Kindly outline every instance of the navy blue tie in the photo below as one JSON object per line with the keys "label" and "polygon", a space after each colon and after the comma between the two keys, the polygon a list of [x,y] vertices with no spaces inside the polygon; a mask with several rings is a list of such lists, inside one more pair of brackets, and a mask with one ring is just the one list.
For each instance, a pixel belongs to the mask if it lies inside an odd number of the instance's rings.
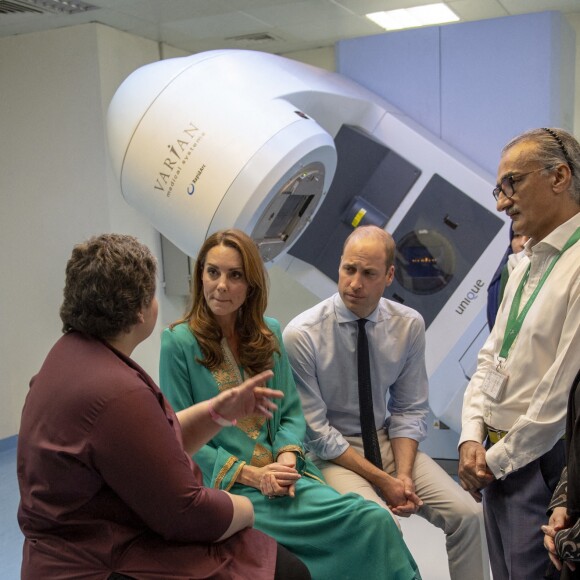
{"label": "navy blue tie", "polygon": [[383,468],[380,450],[375,423],[370,372],[370,363],[368,341],[365,326],[367,319],[358,319],[357,360],[359,401],[361,431],[362,435],[365,458],[377,467],[382,470]]}

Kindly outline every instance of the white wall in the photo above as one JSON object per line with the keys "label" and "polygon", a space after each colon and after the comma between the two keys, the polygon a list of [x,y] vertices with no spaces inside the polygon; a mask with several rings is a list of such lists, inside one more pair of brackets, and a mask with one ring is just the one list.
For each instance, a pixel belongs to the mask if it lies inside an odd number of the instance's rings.
{"label": "white wall", "polygon": [[[31,376],[37,372],[47,352],[60,334],[59,306],[61,302],[65,265],[74,244],[94,234],[115,231],[137,235],[159,255],[159,235],[123,201],[112,175],[106,146],[105,115],[111,97],[119,84],[131,71],[148,62],[159,59],[159,45],[100,25],[88,24],[64,29],[0,39],[0,200],[0,262],[2,269],[0,292],[0,439],[18,432],[21,409]],[[158,333],[164,324],[180,315],[184,305],[166,300],[161,293],[160,318],[155,338],[138,350],[135,357],[153,376],[157,377]],[[166,55],[177,56],[176,52],[166,47]]]}
{"label": "white wall", "polygon": [[18,427],[20,409],[30,376],[39,366],[47,350],[59,334],[58,308],[60,303],[65,261],[73,243],[94,232],[108,229],[107,209],[99,200],[102,181],[103,147],[94,147],[95,135],[102,144],[101,109],[97,62],[93,55],[97,52],[95,29],[82,27],[51,33],[6,38],[0,41],[0,124],[2,136],[0,143],[1,170],[0,175],[1,214],[0,221],[0,261],[2,265],[0,349],[0,369],[2,401],[0,436],[14,435]]}

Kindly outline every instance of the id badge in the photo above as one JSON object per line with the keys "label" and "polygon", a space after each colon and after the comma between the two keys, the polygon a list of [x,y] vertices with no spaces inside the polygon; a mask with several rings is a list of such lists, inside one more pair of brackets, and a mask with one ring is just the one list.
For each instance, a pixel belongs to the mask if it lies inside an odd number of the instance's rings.
{"label": "id badge", "polygon": [[500,400],[503,395],[509,377],[499,366],[498,368],[489,370],[486,375],[481,386],[481,391],[496,402]]}

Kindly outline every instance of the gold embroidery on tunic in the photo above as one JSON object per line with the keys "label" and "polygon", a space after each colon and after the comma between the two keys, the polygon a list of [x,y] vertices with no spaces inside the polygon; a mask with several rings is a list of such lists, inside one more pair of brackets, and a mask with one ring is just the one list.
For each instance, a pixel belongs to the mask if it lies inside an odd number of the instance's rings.
{"label": "gold embroidery on tunic", "polygon": [[231,456],[222,467],[219,472],[214,483],[214,487],[219,489],[221,483],[226,473],[230,470],[232,466],[237,460],[236,456]]}
{"label": "gold embroidery on tunic", "polygon": [[278,450],[278,456],[282,453],[290,451],[291,452],[295,452],[299,454],[302,458],[304,458],[304,454],[302,449],[300,446],[291,444],[289,445],[284,446]]}
{"label": "gold embroidery on tunic", "polygon": [[246,463],[245,461],[241,461],[239,466],[236,470],[229,484],[229,485],[226,486],[225,491],[229,491],[236,482],[238,477]]}
{"label": "gold embroidery on tunic", "polygon": [[[221,346],[224,356],[224,360],[221,366],[211,371],[214,379],[220,392],[238,386],[243,382],[243,378],[232,353],[227,344],[227,340],[222,337]],[[259,415],[245,417],[237,422],[237,427],[247,434],[251,439],[256,440],[266,420],[266,417]]]}
{"label": "gold embroidery on tunic", "polygon": [[251,439],[255,440],[257,439],[266,419],[264,416],[249,416],[241,420],[238,420],[237,427],[247,434]]}
{"label": "gold embroidery on tunic", "polygon": [[255,447],[253,453],[252,459],[250,465],[257,467],[262,467],[273,463],[274,459],[272,453],[265,447],[258,443]]}
{"label": "gold embroidery on tunic", "polygon": [[323,485],[327,485],[327,484],[324,480],[317,476],[306,471],[304,472],[304,476],[307,476],[323,484]]}

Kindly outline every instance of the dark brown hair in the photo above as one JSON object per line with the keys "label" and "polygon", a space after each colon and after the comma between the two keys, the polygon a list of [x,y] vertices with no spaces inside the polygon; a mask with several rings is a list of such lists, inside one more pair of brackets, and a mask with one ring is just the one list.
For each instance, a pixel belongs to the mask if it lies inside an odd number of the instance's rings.
{"label": "dark brown hair", "polygon": [[145,307],[149,306],[154,298],[156,283],[156,261],[149,249],[132,236],[116,234],[102,234],[75,246],[66,267],[66,276],[63,301],[60,311],[60,316],[63,323],[63,332],[77,330],[101,339],[112,339],[138,322],[139,312]]}

